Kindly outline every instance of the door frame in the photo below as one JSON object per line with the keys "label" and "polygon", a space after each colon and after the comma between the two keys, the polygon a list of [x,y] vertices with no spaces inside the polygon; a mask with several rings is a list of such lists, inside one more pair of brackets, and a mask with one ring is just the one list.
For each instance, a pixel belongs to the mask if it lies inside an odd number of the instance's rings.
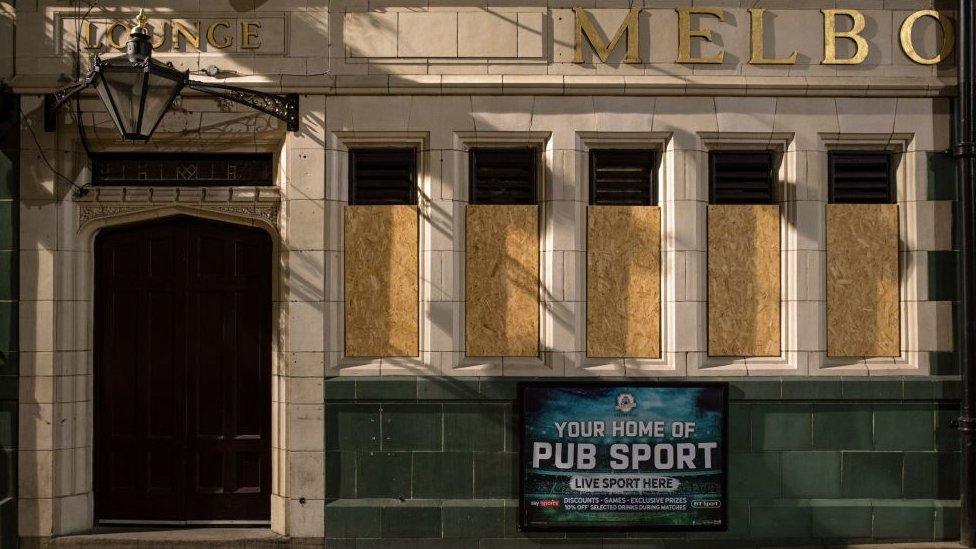
{"label": "door frame", "polygon": [[[67,439],[66,445],[74,447],[73,451],[51,451],[50,471],[39,470],[20,475],[19,484],[22,490],[25,482],[49,484],[53,495],[48,513],[19,514],[20,530],[41,528],[57,535],[89,531],[96,526],[94,511],[94,309],[96,236],[106,229],[181,216],[261,229],[271,237],[271,392],[271,528],[274,533],[287,535],[290,521],[287,516],[290,505],[281,479],[287,468],[284,438],[286,402],[277,402],[278,388],[284,383],[281,352],[285,347],[282,319],[287,315],[287,302],[282,299],[282,230],[276,223],[278,217],[256,210],[254,214],[209,210],[206,204],[169,204],[127,209],[87,222],[81,218],[76,234],[68,235],[75,248],[68,265],[60,258],[55,261],[56,268],[64,269],[54,281],[55,285],[62,284],[73,275],[69,283],[88,301],[80,304],[67,301],[55,294],[53,317],[55,326],[73,332],[83,343],[84,351],[72,353],[71,365],[64,364],[65,358],[57,358],[55,375],[88,374],[75,376],[84,383],[76,384],[70,394],[55,392],[52,417],[73,414],[76,397],[82,390],[86,401],[80,417],[64,425],[62,433],[52,432],[54,439]],[[225,525],[254,525],[255,522],[221,521]],[[58,336],[53,335],[53,350],[60,347]],[[78,213],[77,204],[68,203]],[[163,525],[176,525],[167,520]],[[148,520],[139,524],[154,524]],[[277,212],[277,200],[273,209]],[[55,440],[53,445],[63,444]]]}

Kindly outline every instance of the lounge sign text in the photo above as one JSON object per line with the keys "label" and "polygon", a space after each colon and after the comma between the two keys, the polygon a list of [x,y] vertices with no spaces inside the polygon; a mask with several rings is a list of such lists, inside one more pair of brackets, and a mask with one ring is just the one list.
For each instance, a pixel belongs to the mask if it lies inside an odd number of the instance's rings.
{"label": "lounge sign text", "polygon": [[[284,20],[281,16],[219,17],[171,18],[165,19],[154,17],[149,20],[154,49],[158,51],[181,53],[201,51],[217,52],[284,53]],[[66,31],[65,36],[72,36],[76,32],[80,47],[84,50],[108,49],[121,51],[125,50],[132,22],[124,18],[110,19],[79,20],[65,16],[62,23]],[[65,49],[73,49],[73,45],[64,44]]]}
{"label": "lounge sign text", "polygon": [[[955,34],[952,22],[945,13],[934,10],[919,10],[906,17],[900,26],[899,40],[903,53],[915,63],[926,65],[936,64],[946,59],[954,48]],[[862,34],[867,25],[863,12],[855,9],[822,9],[824,54],[821,64],[830,65],[858,65],[866,60],[872,46]],[[582,8],[575,8],[575,63],[583,63],[584,43],[590,46],[602,62],[607,62],[610,55],[626,35],[626,53],[623,63],[641,63],[638,19],[641,8],[631,8],[609,42],[605,42],[588,13]],[[715,7],[678,8],[678,50],[677,63],[698,64],[720,64],[724,62],[724,49],[710,56],[694,55],[692,51],[697,42],[720,43],[714,30],[707,25],[706,18],[725,22],[726,10]],[[749,12],[751,21],[751,57],[749,63],[759,65],[788,65],[797,63],[797,51],[782,57],[771,57],[766,52],[764,37],[765,8],[750,8]],[[914,26],[925,17],[934,19],[941,26],[941,44],[936,56],[926,57],[919,53],[913,40]],[[854,53],[848,56],[839,56],[837,46],[840,41],[848,41],[852,44]],[[697,16],[698,24],[693,24],[693,16]]]}

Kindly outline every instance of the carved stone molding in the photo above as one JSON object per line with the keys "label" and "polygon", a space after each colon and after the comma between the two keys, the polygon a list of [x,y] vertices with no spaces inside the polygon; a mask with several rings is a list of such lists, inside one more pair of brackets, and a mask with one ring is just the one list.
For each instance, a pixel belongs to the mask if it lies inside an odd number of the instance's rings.
{"label": "carved stone molding", "polygon": [[91,223],[108,219],[142,213],[148,213],[164,210],[173,210],[184,211],[189,214],[196,212],[226,215],[247,219],[258,220],[278,228],[279,203],[257,204],[194,204],[180,203],[156,204],[120,205],[92,204],[79,204],[78,228],[80,229]]}

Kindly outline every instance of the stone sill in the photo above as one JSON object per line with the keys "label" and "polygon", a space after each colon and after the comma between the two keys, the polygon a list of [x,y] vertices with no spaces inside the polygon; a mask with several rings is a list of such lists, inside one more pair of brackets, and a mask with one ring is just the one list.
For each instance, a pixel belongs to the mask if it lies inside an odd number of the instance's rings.
{"label": "stone sill", "polygon": [[[961,379],[957,376],[935,376],[927,378],[911,377],[900,378],[866,379],[862,377],[826,377],[806,378],[784,377],[732,378],[711,377],[699,381],[724,381],[730,384],[730,401],[794,400],[799,401],[957,401],[961,399]],[[517,399],[518,383],[524,381],[597,381],[594,377],[571,378],[436,377],[404,376],[364,376],[360,377],[332,377],[325,380],[325,402],[358,401],[513,401]],[[632,378],[608,377],[598,380],[638,383],[642,381],[655,381],[655,378]],[[685,378],[680,381],[694,382],[698,379]],[[663,378],[659,380],[674,382],[675,378]]]}
{"label": "stone sill", "polygon": [[[822,96],[947,97],[956,95],[956,78],[951,76],[919,78],[899,77],[790,76],[780,77],[755,76],[649,75],[618,76],[582,75],[440,75],[422,74],[418,75],[359,75],[311,76],[266,75],[229,78],[220,82],[270,92],[290,92],[317,95],[594,95],[671,96],[694,95],[723,96]],[[14,93],[28,95],[49,93],[62,86],[52,75],[21,75],[9,81]],[[186,96],[199,95],[187,90]]]}

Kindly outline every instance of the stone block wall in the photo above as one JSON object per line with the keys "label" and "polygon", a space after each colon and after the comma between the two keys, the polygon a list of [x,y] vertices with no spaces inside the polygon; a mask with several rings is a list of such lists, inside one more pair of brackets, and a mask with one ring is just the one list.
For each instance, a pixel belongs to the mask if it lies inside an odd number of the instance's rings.
{"label": "stone block wall", "polygon": [[[885,380],[842,378],[792,379],[731,379],[729,418],[729,530],[725,533],[667,534],[613,532],[605,535],[624,547],[636,547],[654,540],[685,546],[706,541],[752,540],[775,544],[957,539],[960,454],[957,431],[949,424],[958,414],[959,381],[945,378],[893,378]],[[382,540],[383,547],[424,547],[525,546],[600,543],[600,534],[522,533],[517,529],[518,465],[516,390],[520,379],[388,377],[380,378],[332,378],[326,381],[325,536],[340,546],[343,541]]]}
{"label": "stone block wall", "polygon": [[19,97],[0,91],[0,547],[15,547],[17,543],[17,460],[19,373],[18,346],[19,226],[19,156],[20,118]]}

